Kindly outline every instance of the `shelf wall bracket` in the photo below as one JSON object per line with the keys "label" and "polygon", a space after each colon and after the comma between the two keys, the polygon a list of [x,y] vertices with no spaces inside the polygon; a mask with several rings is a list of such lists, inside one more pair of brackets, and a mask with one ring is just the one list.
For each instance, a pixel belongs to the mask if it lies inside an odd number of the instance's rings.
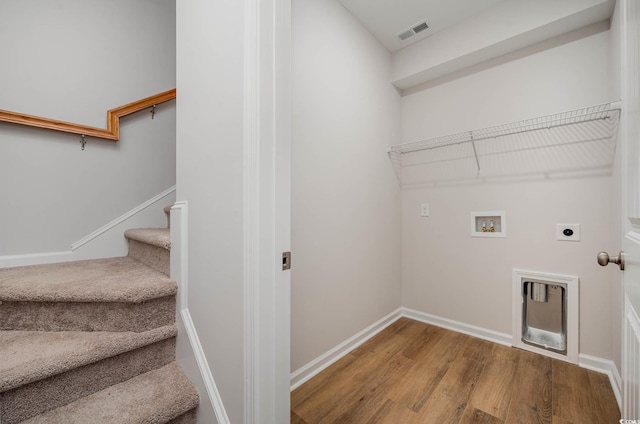
{"label": "shelf wall bracket", "polygon": [[479,176],[480,172],[480,165],[478,156],[474,140],[473,131],[469,131],[469,134],[470,142],[472,146],[476,163],[477,167],[477,176]]}

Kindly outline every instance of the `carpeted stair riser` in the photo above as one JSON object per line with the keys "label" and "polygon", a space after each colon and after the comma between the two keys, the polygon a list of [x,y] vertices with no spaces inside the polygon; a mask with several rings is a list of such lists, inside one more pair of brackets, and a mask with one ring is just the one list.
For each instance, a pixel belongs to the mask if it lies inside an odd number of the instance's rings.
{"label": "carpeted stair riser", "polygon": [[165,340],[114,356],[43,379],[16,388],[0,394],[0,424],[12,424],[17,423],[47,411],[57,408],[104,389],[112,385],[120,383],[146,372],[159,368],[170,363],[175,360],[175,336]]}
{"label": "carpeted stair riser", "polygon": [[170,253],[167,249],[135,240],[129,239],[129,256],[157,271],[158,271],[166,275],[170,275]]}
{"label": "carpeted stair riser", "polygon": [[193,409],[178,417],[166,423],[167,424],[196,424],[197,422],[196,412],[196,408]]}
{"label": "carpeted stair riser", "polygon": [[177,327],[173,325],[151,330],[143,333],[125,332],[53,332],[31,331],[0,331],[0,367],[0,392],[8,391],[23,385],[40,380],[140,348],[177,336]]}
{"label": "carpeted stair riser", "polygon": [[0,330],[47,331],[124,331],[142,332],[155,328],[173,324],[175,317],[175,296],[167,296],[139,303],[123,302],[19,302],[3,301],[0,310]]}
{"label": "carpeted stair riser", "polygon": [[192,424],[196,421],[189,421],[191,416],[182,416],[197,407],[199,400],[198,392],[181,370],[177,363],[173,362],[161,368],[145,373],[119,384],[111,386],[101,391],[85,397],[60,408],[36,416],[22,423],[25,424],[132,424],[155,423]]}
{"label": "carpeted stair riser", "polygon": [[[0,424],[197,424],[198,392],[175,361],[176,328],[175,321],[177,284],[170,279],[170,237],[168,228],[127,229],[125,236],[129,241],[129,255],[125,257],[0,269]],[[168,222],[171,205],[164,208]]]}

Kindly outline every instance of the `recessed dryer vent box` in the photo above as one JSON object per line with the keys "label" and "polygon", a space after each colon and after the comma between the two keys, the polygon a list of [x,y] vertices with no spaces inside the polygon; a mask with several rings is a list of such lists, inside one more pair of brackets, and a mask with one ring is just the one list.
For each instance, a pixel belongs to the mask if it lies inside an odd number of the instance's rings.
{"label": "recessed dryer vent box", "polygon": [[471,213],[471,237],[507,237],[507,227],[505,211],[476,211]]}
{"label": "recessed dryer vent box", "polygon": [[512,269],[513,346],[561,360],[578,363],[579,331],[579,278],[575,276],[518,269]]}

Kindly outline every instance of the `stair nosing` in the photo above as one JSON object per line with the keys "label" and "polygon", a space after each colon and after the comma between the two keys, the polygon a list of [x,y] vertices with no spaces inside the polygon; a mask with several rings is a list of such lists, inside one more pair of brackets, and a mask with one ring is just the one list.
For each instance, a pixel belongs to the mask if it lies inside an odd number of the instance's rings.
{"label": "stair nosing", "polygon": [[[177,294],[177,283],[164,274],[130,257],[112,258],[91,260],[0,269],[0,301],[32,302],[119,302],[140,303],[145,301]],[[135,271],[135,275],[107,273],[99,274],[101,267],[106,268],[127,265],[129,271]],[[60,281],[46,281],[51,269],[58,269]],[[99,276],[90,278],[89,271],[82,270],[86,267],[96,267],[90,270]]]}
{"label": "stair nosing", "polygon": [[[138,333],[130,332],[93,332],[71,331],[57,332],[21,331],[4,330],[0,332],[0,339],[11,336],[19,337],[37,336],[59,334],[74,337],[80,341],[85,337],[85,342],[93,341],[96,346],[87,346],[88,350],[79,352],[75,351],[75,355],[68,352],[63,352],[56,354],[46,352],[44,358],[33,358],[26,362],[16,364],[5,370],[0,369],[0,393],[27,384],[66,372],[72,369],[95,363],[107,358],[115,356],[173,337],[177,336],[177,326],[173,324]],[[97,339],[108,334],[116,337],[108,340]],[[7,353],[3,352],[0,356],[6,357]],[[26,374],[25,369],[32,370]]]}
{"label": "stair nosing", "polygon": [[[160,368],[140,375],[92,394],[60,407],[24,421],[23,424],[49,422],[54,418],[57,424],[62,414],[66,422],[74,423],[85,422],[76,420],[79,413],[83,420],[92,405],[100,404],[100,409],[104,409],[106,402],[117,402],[125,399],[121,396],[111,396],[119,391],[124,391],[132,393],[142,393],[138,386],[146,387],[149,382],[163,384],[172,394],[171,398],[177,401],[175,405],[165,405],[161,408],[154,407],[155,420],[143,422],[166,422],[176,418],[199,406],[199,393],[175,361]],[[177,377],[179,385],[164,383],[172,376]],[[122,421],[122,417],[118,417],[118,423],[133,423],[134,421]],[[140,417],[131,417],[139,423]],[[184,385],[190,390],[182,391]]]}
{"label": "stair nosing", "polygon": [[170,250],[171,245],[170,238],[170,228],[138,228],[136,229],[127,229],[124,234],[127,239],[136,241],[147,244],[167,250]]}

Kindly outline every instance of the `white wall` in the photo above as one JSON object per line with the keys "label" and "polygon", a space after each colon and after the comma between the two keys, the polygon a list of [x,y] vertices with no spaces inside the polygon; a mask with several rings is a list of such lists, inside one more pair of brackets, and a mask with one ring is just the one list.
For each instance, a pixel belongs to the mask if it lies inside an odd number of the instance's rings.
{"label": "white wall", "polygon": [[[611,286],[615,274],[598,266],[595,259],[598,250],[616,250],[612,224],[612,179],[609,175],[592,177],[446,186],[407,190],[402,192],[402,282],[403,306],[431,314],[511,335],[511,272],[513,267],[580,276],[580,352],[608,359],[612,358],[611,329],[618,312],[612,310]],[[610,35],[607,31],[531,54],[402,98],[402,142],[407,142],[534,117],[614,100],[610,75]],[[508,237],[500,239],[471,238],[470,233],[470,211],[505,210],[508,224]],[[555,223],[580,223],[583,241],[576,243],[555,241]],[[419,204],[430,202],[431,217],[419,218]]]}
{"label": "white wall", "polygon": [[177,87],[179,95],[177,117],[177,200],[188,202],[188,258],[189,310],[228,416],[231,423],[241,423],[244,419],[244,337],[243,256],[243,151],[244,35],[244,2],[214,2],[203,0],[177,2]]}
{"label": "white wall", "polygon": [[293,54],[292,193],[292,339],[291,370],[295,371],[396,309],[400,306],[400,238],[399,187],[385,151],[385,146],[397,143],[399,135],[399,96],[390,83],[390,55],[336,0],[295,0],[293,4]]}
{"label": "white wall", "polygon": [[[175,2],[171,0],[112,1],[108,2],[73,0],[7,0],[0,3],[0,29],[2,66],[0,73],[0,109],[105,128],[107,110],[175,87]],[[71,244],[175,184],[175,103],[159,105],[154,121],[145,110],[121,120],[121,140],[116,143],[89,138],[85,151],[81,151],[78,136],[0,123],[0,197],[3,202],[0,214],[0,255],[16,255],[69,250]]]}

